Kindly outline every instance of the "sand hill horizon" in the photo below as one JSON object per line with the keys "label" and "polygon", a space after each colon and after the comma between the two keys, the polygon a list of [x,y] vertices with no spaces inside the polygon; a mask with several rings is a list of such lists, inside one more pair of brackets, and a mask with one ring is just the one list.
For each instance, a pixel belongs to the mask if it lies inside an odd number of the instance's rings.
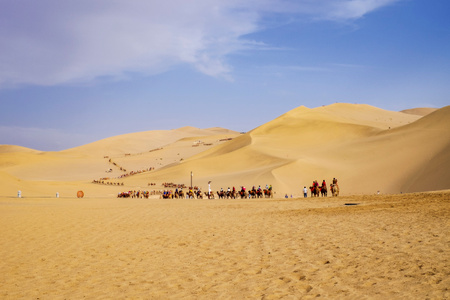
{"label": "sand hill horizon", "polygon": [[[24,196],[53,196],[57,191],[63,196],[74,196],[77,190],[83,190],[87,196],[109,197],[126,190],[160,190],[162,183],[167,182],[189,185],[192,178],[193,185],[206,190],[209,180],[214,191],[231,187],[272,185],[277,197],[288,195],[300,196],[303,186],[309,186],[313,180],[330,182],[334,178],[338,178],[342,194],[402,193],[450,189],[450,105],[440,109],[418,108],[399,112],[389,111],[363,104],[336,103],[331,105],[314,108],[298,107],[246,133],[241,133],[221,128],[202,129],[191,127],[140,132],[111,137],[92,143],[57,152],[45,152],[13,145],[0,145],[0,179],[3,183],[2,196],[11,196],[21,190]],[[93,183],[101,180],[109,184]]]}

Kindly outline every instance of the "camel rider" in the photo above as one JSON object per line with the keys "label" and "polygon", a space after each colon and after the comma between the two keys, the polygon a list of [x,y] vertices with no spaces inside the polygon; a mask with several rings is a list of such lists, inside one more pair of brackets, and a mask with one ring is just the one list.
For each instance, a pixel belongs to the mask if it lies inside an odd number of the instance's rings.
{"label": "camel rider", "polygon": [[227,192],[230,192],[231,190],[229,186]]}
{"label": "camel rider", "polygon": [[325,180],[323,180],[322,185],[322,187],[326,187],[327,186]]}
{"label": "camel rider", "polygon": [[336,184],[337,186],[337,179],[335,178],[333,178],[333,184]]}
{"label": "camel rider", "polygon": [[233,192],[235,192],[236,191],[234,185],[233,188]]}
{"label": "camel rider", "polygon": [[223,192],[223,188],[222,187],[220,191]]}
{"label": "camel rider", "polygon": [[272,185],[270,185],[268,189],[271,191],[272,189]]}
{"label": "camel rider", "polygon": [[259,184],[258,191],[261,191],[261,188]]}

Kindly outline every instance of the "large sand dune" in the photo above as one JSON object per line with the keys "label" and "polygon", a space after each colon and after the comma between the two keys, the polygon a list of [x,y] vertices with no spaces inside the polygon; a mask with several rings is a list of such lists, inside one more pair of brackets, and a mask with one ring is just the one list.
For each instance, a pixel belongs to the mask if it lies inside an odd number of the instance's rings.
{"label": "large sand dune", "polygon": [[449,165],[450,122],[450,106],[423,117],[397,112],[387,111],[365,105],[334,104],[330,106],[311,109],[300,107],[227,143],[203,152],[178,165],[132,179],[142,184],[162,178],[166,180],[185,181],[190,171],[194,171],[196,184],[204,187],[207,181],[212,180],[214,187],[219,188],[272,184],[279,197],[286,194],[298,195],[302,187],[310,185],[313,180],[326,180],[330,182],[332,178],[338,178],[342,192],[347,194],[362,193],[398,193],[450,188]]}
{"label": "large sand dune", "polygon": [[[450,106],[425,114],[387,111],[366,105],[336,104],[313,109],[299,107],[245,134],[218,128],[202,129],[187,127],[173,130],[141,132],[114,137],[60,152],[42,152],[12,145],[0,145],[0,218],[1,234],[0,299],[312,299],[450,299],[449,280],[450,144]],[[143,198],[117,198],[117,193],[130,190],[161,190],[163,181],[189,185],[191,180],[205,191],[209,180],[214,191],[231,186],[273,184],[276,199],[159,199],[158,195]],[[329,183],[334,176],[339,179],[342,194],[336,198],[302,198],[301,189],[316,180],[326,179]],[[84,199],[75,198],[77,190],[84,190]],[[280,198],[286,194],[295,196],[288,199]],[[433,191],[420,193],[405,193],[413,191]],[[23,198],[15,196],[19,189]]]}
{"label": "large sand dune", "polygon": [[[123,190],[136,189],[160,189],[163,182],[171,182],[189,185],[192,178],[193,184],[205,190],[209,180],[214,191],[221,188],[272,184],[277,197],[288,195],[299,196],[303,186],[309,186],[313,180],[332,182],[332,178],[338,178],[342,194],[396,193],[450,189],[450,106],[435,110],[417,109],[408,113],[383,110],[373,106],[339,103],[312,109],[299,107],[245,134],[218,128],[202,129],[187,127],[174,130],[147,131],[113,137],[90,144],[58,152],[42,152],[16,146],[0,145],[0,176],[3,183],[0,195],[14,195],[20,188],[24,195],[36,196],[53,195],[57,192],[73,194],[79,189],[85,190],[87,195],[109,196]],[[92,183],[92,180],[101,180],[115,184],[107,186]],[[123,176],[130,173],[139,173],[132,176]],[[157,184],[149,188],[149,183]]]}

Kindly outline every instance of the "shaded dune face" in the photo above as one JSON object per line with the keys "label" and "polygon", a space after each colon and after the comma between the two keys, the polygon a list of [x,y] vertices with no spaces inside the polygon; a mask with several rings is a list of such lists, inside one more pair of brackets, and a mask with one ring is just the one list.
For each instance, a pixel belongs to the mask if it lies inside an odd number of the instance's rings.
{"label": "shaded dune face", "polygon": [[[5,185],[2,193],[12,194],[20,187],[31,189],[37,193],[48,193],[57,186],[71,190],[71,185],[83,185],[94,194],[114,194],[115,190],[147,187],[149,183],[155,183],[155,187],[160,187],[163,182],[190,184],[190,172],[194,174],[194,184],[206,190],[208,181],[213,181],[213,191],[221,188],[272,184],[279,197],[285,194],[301,194],[303,186],[309,186],[313,180],[331,182],[332,178],[338,178],[341,194],[397,193],[436,190],[450,188],[450,106],[436,110],[416,109],[406,113],[383,110],[372,106],[340,103],[312,109],[299,107],[244,134],[220,128],[201,129],[190,127],[184,127],[179,129],[142,132],[113,137],[90,144],[59,152],[41,152],[21,147],[4,145],[0,146],[0,175]],[[105,177],[114,179],[132,171],[143,171],[138,174],[119,179],[124,187],[106,188],[92,185],[90,181]]]}

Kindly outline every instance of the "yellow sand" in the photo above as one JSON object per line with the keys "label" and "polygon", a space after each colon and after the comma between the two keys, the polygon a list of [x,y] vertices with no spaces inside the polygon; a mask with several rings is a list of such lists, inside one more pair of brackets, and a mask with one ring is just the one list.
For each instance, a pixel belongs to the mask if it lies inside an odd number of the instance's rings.
{"label": "yellow sand", "polygon": [[[141,132],[114,137],[60,152],[42,152],[11,145],[0,145],[0,256],[0,299],[281,299],[316,298],[349,299],[450,299],[449,239],[450,163],[450,106],[439,109],[416,109],[403,112],[386,111],[372,106],[339,103],[314,109],[299,107],[245,134],[218,128],[202,129],[187,127],[173,130]],[[117,193],[132,190],[163,190],[162,183],[167,182],[189,185],[191,180],[206,192],[209,180],[214,192],[221,188],[273,184],[274,199],[198,200],[163,200],[156,196],[146,199],[117,199]],[[338,178],[341,194],[338,198],[302,198],[302,189],[314,180],[331,182],[334,177]],[[85,193],[84,199],[74,198],[80,189]],[[20,189],[24,198],[16,198]],[[123,177],[131,172],[138,174]]]}
{"label": "yellow sand", "polygon": [[[17,146],[0,145],[0,195],[12,197],[21,189],[24,196],[53,196],[58,192],[63,196],[74,196],[78,190],[83,190],[87,195],[101,197],[115,195],[119,192],[131,190],[160,190],[163,182],[190,185],[191,177],[194,185],[206,190],[210,180],[212,190],[246,187],[272,185],[277,198],[286,195],[301,196],[304,185],[309,187],[313,180],[331,182],[333,178],[338,178],[342,195],[361,194],[385,194],[450,189],[450,106],[439,109],[413,109],[408,113],[388,111],[367,105],[339,103],[312,109],[304,107],[299,107],[245,134],[219,128],[201,129],[186,127],[178,129],[141,132],[108,138],[94,143],[58,152],[41,152]],[[136,175],[122,178],[123,173],[140,172]],[[92,180],[103,181],[105,185],[92,184]]]}
{"label": "yellow sand", "polygon": [[0,299],[307,299],[319,297],[326,299],[450,299],[450,238],[449,234],[450,190],[441,192],[397,195],[347,196],[336,198],[304,199],[202,200],[118,199],[113,197],[61,198],[16,198],[0,197],[1,256],[0,273]]}

